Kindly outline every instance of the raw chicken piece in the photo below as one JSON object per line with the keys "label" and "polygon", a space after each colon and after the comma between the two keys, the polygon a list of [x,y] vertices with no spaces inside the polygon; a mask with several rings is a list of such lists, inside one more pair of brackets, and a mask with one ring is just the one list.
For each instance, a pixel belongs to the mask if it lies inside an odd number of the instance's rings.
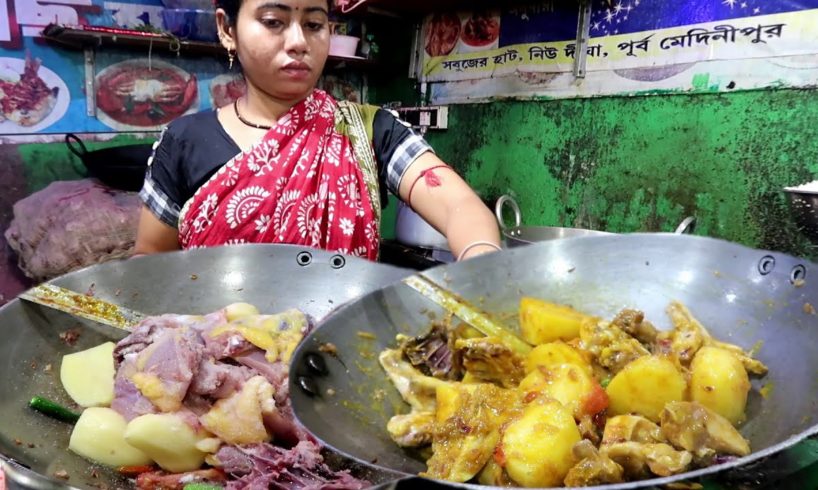
{"label": "raw chicken piece", "polygon": [[127,337],[117,343],[114,354],[117,367],[128,354],[141,352],[169,330],[176,330],[191,329],[199,333],[215,325],[226,323],[226,317],[222,310],[204,316],[168,314],[145,318]]}
{"label": "raw chicken piece", "polygon": [[201,424],[208,430],[228,444],[254,444],[268,441],[270,437],[264,424],[264,415],[276,411],[272,386],[263,376],[255,376],[244,383],[242,389],[228,398],[217,401],[208,413],[200,417]]}
{"label": "raw chicken piece", "polygon": [[288,373],[289,369],[288,365],[282,362],[271,363],[267,360],[263,351],[253,348],[253,350],[240,356],[235,357],[236,361],[262,375],[273,387],[275,391],[274,397],[277,410],[264,415],[264,424],[278,445],[286,447],[293,447],[300,441],[305,440],[314,441],[313,436],[296,421],[292,409],[289,393]]}
{"label": "raw chicken piece", "polygon": [[266,358],[270,363],[280,361],[288,363],[296,347],[311,328],[311,323],[308,316],[299,310],[292,309],[276,315],[254,315],[243,317],[226,324],[214,328],[204,334],[212,339],[219,339],[225,336],[228,340],[228,350],[230,346],[230,339],[238,333],[243,339],[266,352]]}
{"label": "raw chicken piece", "polygon": [[141,415],[156,413],[158,412],[157,407],[147,398],[143,395],[131,381],[130,376],[137,371],[136,364],[137,354],[133,353],[126,356],[120,365],[115,378],[114,391],[114,398],[111,404],[111,408],[120,414],[127,422]]}
{"label": "raw chicken piece", "polygon": [[211,397],[217,399],[227,398],[235,392],[241,389],[243,383],[254,375],[253,371],[246,367],[217,362],[213,358],[202,359],[194,376],[190,385],[188,396],[192,394]]}
{"label": "raw chicken piece", "polygon": [[232,446],[223,446],[217,454],[216,458],[226,473],[240,477],[227,483],[227,490],[277,489],[285,488],[295,490],[314,490],[318,489],[337,490],[357,490],[370,487],[370,483],[353,477],[348,471],[333,471],[324,461],[317,444],[307,441],[303,441],[289,450],[266,443],[240,447]]}
{"label": "raw chicken piece", "polygon": [[136,371],[129,376],[130,380],[143,396],[147,398],[163,412],[173,412],[180,409],[194,375],[202,359],[203,342],[196,332],[184,327],[177,329],[168,329],[158,334],[152,343],[140,352],[136,360]]}

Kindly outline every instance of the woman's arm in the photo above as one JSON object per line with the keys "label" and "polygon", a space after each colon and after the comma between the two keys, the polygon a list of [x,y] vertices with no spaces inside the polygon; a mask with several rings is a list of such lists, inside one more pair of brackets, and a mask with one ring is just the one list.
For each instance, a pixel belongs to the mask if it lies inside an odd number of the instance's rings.
{"label": "woman's arm", "polygon": [[134,256],[158,253],[179,250],[180,246],[178,240],[178,230],[166,224],[159,219],[145,206],[143,206],[140,217],[135,247]]}
{"label": "woman's arm", "polygon": [[[399,190],[400,198],[411,206],[413,210],[440,232],[446,236],[452,253],[458,258],[465,250],[464,259],[499,250],[500,243],[500,233],[495,217],[469,185],[432,152],[424,152],[406,171],[401,181]],[[486,242],[492,245],[485,244],[473,245],[480,242]]]}

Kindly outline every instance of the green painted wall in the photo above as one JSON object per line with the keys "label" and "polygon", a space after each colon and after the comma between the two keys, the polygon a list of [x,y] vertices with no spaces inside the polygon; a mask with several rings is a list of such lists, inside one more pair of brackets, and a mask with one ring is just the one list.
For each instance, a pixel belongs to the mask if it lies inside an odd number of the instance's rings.
{"label": "green painted wall", "polygon": [[799,234],[789,214],[786,196],[779,189],[818,178],[818,91],[769,90],[723,94],[654,96],[564,100],[496,102],[488,104],[451,106],[449,130],[426,134],[440,156],[457,167],[482,197],[492,199],[504,193],[514,193],[522,208],[524,224],[583,227],[617,232],[672,231],[685,216],[694,215],[698,220],[696,234],[718,237],[752,246],[816,257],[816,249]]}

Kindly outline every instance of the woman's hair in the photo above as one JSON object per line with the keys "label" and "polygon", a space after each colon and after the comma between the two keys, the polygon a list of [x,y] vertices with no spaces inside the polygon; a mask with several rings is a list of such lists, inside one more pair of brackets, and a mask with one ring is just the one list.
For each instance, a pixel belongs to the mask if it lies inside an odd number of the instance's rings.
{"label": "woman's hair", "polygon": [[[227,16],[228,23],[233,24],[237,18],[239,10],[243,0],[215,0],[215,7],[220,8],[224,10]],[[333,5],[333,0],[327,0],[328,7],[331,9]]]}
{"label": "woman's hair", "polygon": [[215,0],[215,6],[217,9],[220,8],[224,10],[227,17],[228,23],[233,24],[236,20],[241,3],[241,0]]}

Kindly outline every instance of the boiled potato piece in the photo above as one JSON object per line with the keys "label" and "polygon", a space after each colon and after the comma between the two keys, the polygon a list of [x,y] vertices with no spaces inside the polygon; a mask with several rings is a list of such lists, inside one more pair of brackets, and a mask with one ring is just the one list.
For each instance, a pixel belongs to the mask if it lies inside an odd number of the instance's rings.
{"label": "boiled potato piece", "polygon": [[148,414],[140,416],[130,421],[125,430],[125,441],[144,452],[163,469],[170,472],[177,473],[192,471],[200,468],[204,461],[205,453],[197,448],[197,444],[203,439],[207,439],[210,435],[197,432],[179,415],[170,413]]}
{"label": "boiled potato piece", "polygon": [[522,297],[520,304],[520,319],[521,333],[524,340],[533,345],[537,345],[558,340],[568,340],[578,337],[582,322],[592,318],[564,305],[560,305],[529,297]]}
{"label": "boiled potato piece", "polygon": [[562,364],[548,368],[542,368],[532,372],[521,381],[519,388],[528,398],[533,393],[556,400],[571,411],[574,417],[579,418],[585,411],[585,401],[594,393],[595,381],[581,368],[571,364]]}
{"label": "boiled potato piece", "polygon": [[128,444],[124,438],[127,422],[120,414],[110,408],[98,407],[91,407],[83,411],[70,436],[69,449],[79,455],[96,462],[113,467],[146,465],[151,463],[151,459],[144,453],[138,449]]}
{"label": "boiled potato piece", "polygon": [[580,441],[581,437],[571,412],[556,400],[538,399],[524,409],[520,417],[508,425],[502,438],[501,447],[505,460],[505,468],[510,478],[523,487],[543,487],[560,486],[571,467],[576,463],[572,453],[573,445]]}
{"label": "boiled potato piece", "polygon": [[571,364],[579,367],[592,376],[592,368],[588,361],[579,350],[561,341],[557,341],[536,346],[528,355],[526,359],[526,373],[531,373],[539,367],[550,368],[563,364]]}
{"label": "boiled potato piece", "polygon": [[691,378],[690,391],[692,400],[697,402],[724,417],[734,425],[741,423],[745,417],[745,409],[748,395],[751,385],[746,371],[742,363],[736,355],[724,349],[706,346],[698,351],[691,364]]}
{"label": "boiled potato piece", "polygon": [[260,315],[259,310],[254,305],[247,303],[234,303],[225,307],[225,312],[228,322],[232,322],[239,319],[247,317]]}
{"label": "boiled potato piece", "polygon": [[60,377],[64,388],[71,398],[79,405],[84,407],[107,406],[111,404],[114,396],[114,381],[115,373],[113,353],[115,346],[114,342],[108,342],[89,349],[63,356],[60,372]]}
{"label": "boiled potato piece", "polygon": [[643,356],[629,363],[612,379],[606,390],[610,400],[609,413],[613,415],[637,414],[645,417],[654,422],[659,421],[659,415],[667,403],[675,401],[682,401],[686,388],[686,383],[682,374],[668,358],[654,356]]}

